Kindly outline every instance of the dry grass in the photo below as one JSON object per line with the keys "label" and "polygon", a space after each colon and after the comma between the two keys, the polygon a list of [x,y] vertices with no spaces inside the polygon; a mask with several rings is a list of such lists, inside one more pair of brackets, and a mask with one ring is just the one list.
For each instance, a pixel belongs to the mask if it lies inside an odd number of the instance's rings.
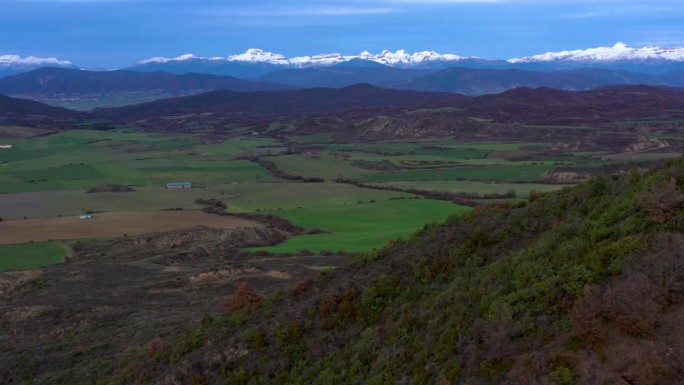
{"label": "dry grass", "polygon": [[199,225],[218,228],[256,227],[261,225],[254,222],[239,218],[211,215],[198,211],[142,211],[140,212],[114,212],[95,214],[92,219],[80,219],[76,216],[5,221],[0,222],[0,244],[11,244],[55,240],[85,238],[118,237],[124,235],[135,235],[144,233],[182,229]]}

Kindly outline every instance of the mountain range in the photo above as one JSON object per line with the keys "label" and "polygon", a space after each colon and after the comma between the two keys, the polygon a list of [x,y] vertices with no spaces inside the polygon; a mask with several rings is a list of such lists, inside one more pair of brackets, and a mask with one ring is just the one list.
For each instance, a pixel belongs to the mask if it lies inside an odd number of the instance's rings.
{"label": "mountain range", "polygon": [[[335,53],[299,56],[289,58],[283,55],[254,48],[249,49],[243,53],[221,57],[202,57],[191,54],[186,54],[171,58],[163,57],[155,57],[142,60],[128,68],[132,70],[148,72],[161,71],[178,74],[191,72],[242,77],[257,77],[276,70],[330,67],[346,63],[356,66],[367,66],[375,63],[390,67],[437,70],[452,67],[502,69],[509,68],[550,71],[586,67],[596,67],[648,73],[660,73],[679,70],[684,70],[684,47],[668,48],[653,46],[634,48],[622,43],[618,43],[610,46],[568,51],[551,52],[504,60],[490,59],[431,51],[425,51],[410,53],[404,50],[391,51],[384,50],[377,54],[364,51],[357,55],[346,55]],[[38,58],[34,57],[22,58],[16,55],[0,55],[0,77],[23,72],[43,66],[76,67],[71,62],[54,58]]]}
{"label": "mountain range", "polygon": [[684,48],[665,48],[650,46],[639,48],[633,48],[620,42],[610,47],[600,47],[581,50],[554,52],[504,60],[496,60],[480,58],[475,56],[463,56],[455,54],[443,54],[433,51],[425,51],[410,53],[404,50],[398,50],[394,52],[383,50],[378,55],[365,51],[357,55],[346,56],[338,53],[303,56],[288,58],[283,55],[265,51],[260,49],[249,49],[244,53],[225,57],[200,57],[190,54],[183,55],[173,58],[156,57],[140,61],[137,65],[142,67],[152,64],[168,64],[187,61],[205,61],[239,63],[266,64],[283,67],[296,68],[321,67],[330,66],[353,60],[363,60],[375,62],[386,66],[400,68],[442,68],[456,65],[460,65],[464,62],[485,65],[514,65],[534,63],[543,63],[550,66],[554,63],[562,63],[565,67],[570,63],[577,65],[616,63],[629,61],[652,62],[684,62]]}
{"label": "mountain range", "polygon": [[684,71],[680,71],[656,75],[606,69],[584,68],[551,72],[514,69],[498,69],[455,67],[438,70],[403,69],[388,67],[347,67],[334,66],[321,68],[291,69],[271,72],[254,79],[263,82],[285,84],[301,88],[314,87],[343,87],[358,83],[368,83],[387,88],[421,91],[458,93],[468,95],[476,95],[500,92],[518,87],[548,87],[565,90],[587,90],[608,85],[623,85],[638,84],[661,85],[678,87],[684,85]]}
{"label": "mountain range", "polygon": [[684,71],[658,75],[652,75],[613,70],[587,68],[552,72],[505,69],[496,70],[454,67],[442,70],[406,69],[389,67],[372,62],[358,64],[346,62],[331,67],[292,69],[271,72],[256,78],[249,79],[193,73],[179,75],[162,72],[148,73],[128,70],[98,71],[46,67],[0,79],[0,93],[15,97],[43,101],[54,105],[84,110],[101,107],[112,107],[141,103],[166,98],[200,94],[206,92],[221,90],[236,92],[275,91],[303,88],[342,88],[365,83],[389,89],[473,95],[496,93],[519,87],[546,87],[571,91],[587,90],[609,85],[626,85],[643,84],[676,87],[684,86]]}

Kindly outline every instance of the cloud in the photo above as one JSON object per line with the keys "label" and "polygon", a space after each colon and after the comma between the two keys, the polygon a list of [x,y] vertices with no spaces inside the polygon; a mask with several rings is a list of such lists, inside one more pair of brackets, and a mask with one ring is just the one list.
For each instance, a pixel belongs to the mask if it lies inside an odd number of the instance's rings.
{"label": "cloud", "polygon": [[562,19],[579,19],[602,18],[617,18],[631,16],[639,16],[661,14],[681,12],[682,8],[666,6],[632,6],[630,7],[624,7],[605,9],[592,10],[590,11],[565,14],[558,17]]}
{"label": "cloud", "polygon": [[374,7],[338,7],[326,6],[324,7],[290,8],[272,9],[264,9],[242,10],[234,11],[234,14],[249,16],[332,16],[355,15],[362,15],[385,14],[398,12],[398,10],[392,8]]}
{"label": "cloud", "polygon": [[238,16],[247,17],[279,17],[334,16],[361,15],[377,15],[401,12],[400,10],[390,7],[347,6],[300,6],[293,7],[255,7],[251,6],[243,7],[227,7],[201,10],[199,13],[204,16],[215,17]]}

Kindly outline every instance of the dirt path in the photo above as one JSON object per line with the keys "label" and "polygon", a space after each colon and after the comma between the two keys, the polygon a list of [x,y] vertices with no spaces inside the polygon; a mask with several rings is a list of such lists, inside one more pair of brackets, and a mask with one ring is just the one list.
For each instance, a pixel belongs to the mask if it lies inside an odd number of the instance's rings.
{"label": "dirt path", "polygon": [[174,230],[201,225],[216,228],[257,227],[262,225],[255,222],[235,217],[210,215],[199,211],[142,211],[138,212],[112,212],[95,214],[92,219],[80,219],[76,216],[5,221],[0,222],[0,244],[7,244],[45,241],[50,240],[83,238],[116,237],[126,234],[133,235],[151,232]]}

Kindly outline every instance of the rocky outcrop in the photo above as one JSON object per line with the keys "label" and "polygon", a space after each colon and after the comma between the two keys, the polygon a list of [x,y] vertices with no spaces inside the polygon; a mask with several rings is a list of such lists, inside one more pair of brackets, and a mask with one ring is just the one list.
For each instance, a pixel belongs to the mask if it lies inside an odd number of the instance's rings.
{"label": "rocky outcrop", "polygon": [[654,138],[648,138],[644,135],[640,135],[635,143],[628,145],[624,150],[624,152],[641,152],[654,150],[664,148],[670,147],[670,144],[666,140],[662,140]]}
{"label": "rocky outcrop", "polygon": [[551,171],[545,174],[544,181],[552,183],[569,183],[578,182],[583,180],[589,177],[589,176],[576,171]]}

